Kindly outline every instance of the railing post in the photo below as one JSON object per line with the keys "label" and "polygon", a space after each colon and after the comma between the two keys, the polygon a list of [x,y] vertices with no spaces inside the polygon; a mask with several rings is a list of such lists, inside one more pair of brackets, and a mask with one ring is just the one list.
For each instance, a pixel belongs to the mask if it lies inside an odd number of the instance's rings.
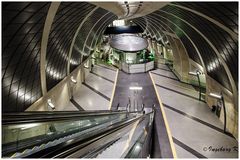
{"label": "railing post", "polygon": [[118,102],[117,107],[116,109],[119,110],[119,108],[120,102],[119,104]]}
{"label": "railing post", "polygon": [[145,109],[144,111],[145,107],[144,103],[142,103],[142,107],[141,108],[144,115],[145,113]]}
{"label": "railing post", "polygon": [[199,74],[197,74],[198,81],[199,89],[199,101],[201,101],[201,84]]}
{"label": "railing post", "polygon": [[222,97],[221,98],[223,104],[224,116],[224,133],[228,132],[226,130],[227,119],[226,118],[226,112],[225,101],[222,93],[221,92]]}

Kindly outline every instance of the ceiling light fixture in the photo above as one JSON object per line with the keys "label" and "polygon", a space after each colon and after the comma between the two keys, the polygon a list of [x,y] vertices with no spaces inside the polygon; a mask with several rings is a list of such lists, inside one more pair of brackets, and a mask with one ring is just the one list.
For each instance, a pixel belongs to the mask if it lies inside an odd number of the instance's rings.
{"label": "ceiling light fixture", "polygon": [[222,95],[214,93],[210,93],[209,96],[210,96],[217,99],[222,99]]}
{"label": "ceiling light fixture", "polygon": [[130,90],[142,90],[142,87],[134,86],[129,87]]}
{"label": "ceiling light fixture", "polygon": [[47,102],[48,106],[53,110],[55,110],[55,108],[54,104],[53,104],[51,99],[48,99]]}
{"label": "ceiling light fixture", "polygon": [[77,84],[76,78],[75,80],[72,75],[71,78],[71,82],[74,82],[72,83]]}
{"label": "ceiling light fixture", "polygon": [[198,81],[199,93],[199,101],[201,101],[201,92],[202,94],[201,88],[200,75],[203,73],[198,70],[195,72],[190,71],[189,74],[189,75],[196,76]]}

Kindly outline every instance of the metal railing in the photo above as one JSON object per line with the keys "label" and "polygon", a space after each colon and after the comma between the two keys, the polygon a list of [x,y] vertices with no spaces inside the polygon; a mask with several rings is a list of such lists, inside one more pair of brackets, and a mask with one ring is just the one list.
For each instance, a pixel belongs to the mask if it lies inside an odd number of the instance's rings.
{"label": "metal railing", "polygon": [[[21,158],[22,157],[41,157],[50,158],[72,157],[76,156],[81,157],[96,156],[98,152],[111,145],[121,137],[120,130],[130,125],[139,120],[143,121],[149,120],[150,114],[154,112],[145,115],[140,111],[135,112],[117,111],[103,111],[95,112],[92,111],[84,112],[30,112],[15,114],[5,114],[3,117],[3,125],[2,132],[3,130],[2,153],[3,157]],[[88,153],[83,152],[92,142],[99,144],[94,147],[89,149]],[[101,139],[102,143],[98,143]],[[11,138],[6,136],[11,135]],[[34,117],[36,118],[34,122]],[[29,136],[26,135],[27,132]],[[90,154],[90,149],[92,153]]]}

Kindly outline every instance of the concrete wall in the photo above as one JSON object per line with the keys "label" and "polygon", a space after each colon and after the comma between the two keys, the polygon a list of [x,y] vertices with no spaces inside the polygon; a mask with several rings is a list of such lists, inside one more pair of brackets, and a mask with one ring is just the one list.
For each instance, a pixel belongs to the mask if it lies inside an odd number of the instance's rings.
{"label": "concrete wall", "polygon": [[172,48],[173,56],[173,68],[176,74],[181,80],[182,72],[182,62],[180,53],[177,45],[174,39],[175,38],[170,37],[168,38]]}
{"label": "concrete wall", "polygon": [[163,47],[165,48],[164,53],[164,58],[168,61],[174,61],[172,60],[174,59],[172,50],[169,46],[169,48],[167,47]]}
{"label": "concrete wall", "polygon": [[[84,68],[84,66],[83,64],[78,67],[71,73],[66,77],[58,84],[48,92],[47,92],[45,96],[41,97],[39,100],[29,107],[26,111],[48,111],[49,109],[48,110],[47,100],[50,99],[51,99],[53,104],[55,105],[55,110],[53,111],[62,111],[70,102],[71,95],[73,92],[73,95],[79,90],[86,76],[88,76],[88,75],[90,71],[90,66],[88,69]],[[77,80],[77,84],[73,84],[71,81],[71,77],[73,76],[73,78]],[[89,56],[88,60],[86,60],[87,62],[90,58]],[[71,90],[72,88],[72,92]]]}
{"label": "concrete wall", "polygon": [[[189,58],[187,53],[183,45],[179,39],[173,38],[176,46],[178,50],[181,61],[181,68],[179,70],[175,70],[178,72],[176,73],[181,73],[180,79],[185,82],[187,81],[189,69]],[[174,64],[173,66],[174,70],[179,64]]]}
{"label": "concrete wall", "polygon": [[[156,50],[158,50],[158,53],[163,53],[163,58],[167,60],[173,61],[173,71],[178,77],[181,81],[188,82],[189,75],[188,74],[188,73],[190,69],[189,61],[189,57],[183,45],[180,40],[174,37],[168,36],[167,35],[170,45],[170,47],[166,47],[160,46],[161,45],[156,46]],[[166,63],[165,60],[161,59],[161,56],[157,56],[157,63]],[[170,49],[170,52],[167,50]]]}
{"label": "concrete wall", "polygon": [[[204,72],[203,67],[191,59],[189,59],[189,64],[190,66],[189,71],[194,72],[196,72],[198,70],[202,72],[202,73],[204,73],[199,76],[201,85],[202,87],[206,87],[206,76]],[[192,85],[198,86],[198,80],[196,76],[188,75],[187,79],[187,83],[194,84]]]}
{"label": "concrete wall", "polygon": [[158,51],[157,50],[157,44],[155,40],[150,41],[152,42],[152,50],[154,54],[155,55],[156,55]]}
{"label": "concrete wall", "polygon": [[159,64],[164,64],[165,62],[163,55],[163,46],[161,44],[157,44],[157,53],[155,55],[155,63],[157,67],[160,67]]}
{"label": "concrete wall", "polygon": [[148,44],[148,49],[151,53],[152,48],[153,50],[152,42],[150,38],[147,38]]}
{"label": "concrete wall", "polygon": [[[227,119],[227,130],[231,133],[238,139],[238,115],[237,106],[234,106],[234,99],[233,94],[226,89],[222,86],[216,81],[207,75],[206,77],[207,91],[206,101],[209,107],[210,107],[213,105],[217,105],[217,101],[216,99],[209,96],[210,92],[217,93],[221,93],[222,91],[225,102]],[[224,115],[223,108],[221,110],[220,119],[223,123],[224,121]]]}
{"label": "concrete wall", "polygon": [[55,111],[59,111],[63,110],[63,109],[69,102],[70,96],[70,88],[68,83],[69,83],[71,75],[70,77],[70,75],[66,77],[65,76],[64,80],[63,80],[53,88],[44,96],[35,103],[29,107],[26,111],[47,111],[49,110],[47,106],[47,100],[50,99],[51,99],[55,107]]}

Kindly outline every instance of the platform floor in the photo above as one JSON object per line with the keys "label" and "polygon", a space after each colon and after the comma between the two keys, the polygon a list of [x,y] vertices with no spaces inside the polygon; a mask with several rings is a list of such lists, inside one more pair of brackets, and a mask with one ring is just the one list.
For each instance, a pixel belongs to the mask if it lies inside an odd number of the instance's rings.
{"label": "platform floor", "polygon": [[[158,69],[151,71],[152,76],[157,87],[158,92],[162,101],[173,138],[178,158],[205,158],[203,157],[212,158],[238,158],[238,153],[234,148],[239,146],[237,142],[234,138],[223,133],[223,125],[216,115],[212,113],[210,108],[208,107],[206,103],[198,101],[198,92],[190,85],[180,82],[177,78],[170,70],[166,65],[163,65]],[[221,148],[225,148],[225,151],[221,151]],[[219,151],[213,151],[213,149],[219,149]]]}
{"label": "platform floor", "polygon": [[64,110],[109,110],[110,100],[112,96],[113,88],[117,70],[108,66],[98,65],[94,65],[93,70],[93,71],[88,74],[85,80],[85,83],[83,83],[78,92],[74,94],[73,99],[69,104],[70,105],[66,106]]}

